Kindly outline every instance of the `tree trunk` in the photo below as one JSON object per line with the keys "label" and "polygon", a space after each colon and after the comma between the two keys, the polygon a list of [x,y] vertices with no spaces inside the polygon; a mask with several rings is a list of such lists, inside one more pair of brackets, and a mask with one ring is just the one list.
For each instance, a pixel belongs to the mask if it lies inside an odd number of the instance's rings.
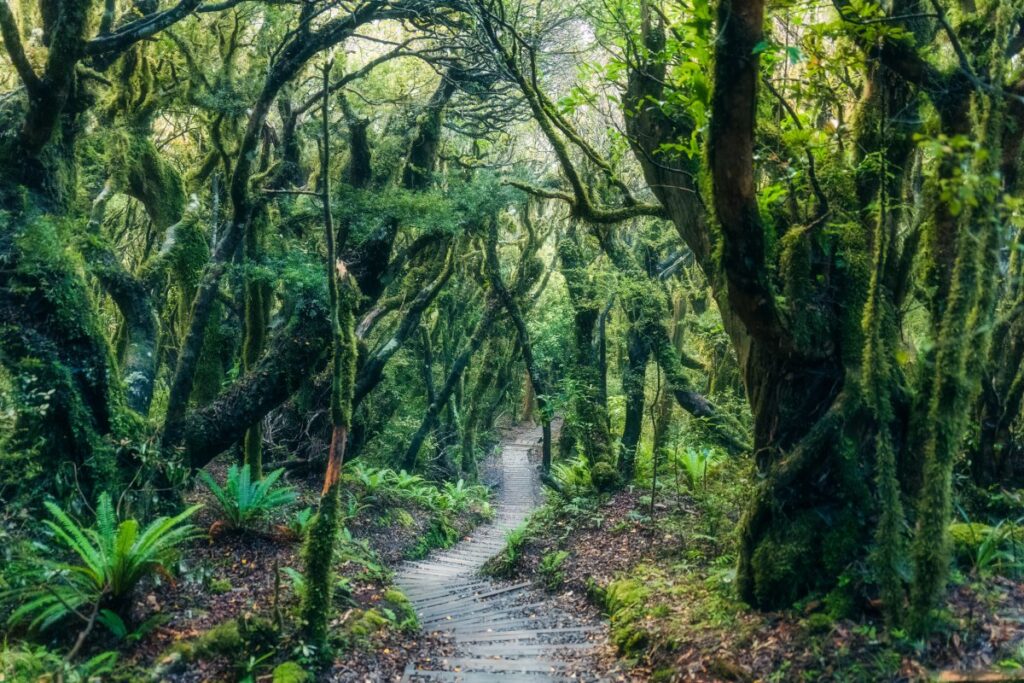
{"label": "tree trunk", "polygon": [[625,481],[632,481],[635,475],[635,465],[637,449],[641,438],[645,399],[645,381],[647,364],[650,356],[650,349],[645,339],[635,325],[630,327],[627,339],[627,366],[622,378],[622,385],[626,400],[625,415],[625,422],[620,443],[619,471]]}

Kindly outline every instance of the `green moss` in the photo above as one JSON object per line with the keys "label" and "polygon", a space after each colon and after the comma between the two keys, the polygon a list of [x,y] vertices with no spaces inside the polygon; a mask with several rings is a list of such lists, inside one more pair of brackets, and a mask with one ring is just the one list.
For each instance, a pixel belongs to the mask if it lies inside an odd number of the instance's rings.
{"label": "green moss", "polygon": [[354,612],[346,623],[344,631],[346,635],[359,639],[364,639],[376,633],[389,627],[391,621],[379,611],[375,609],[369,609],[367,610]]}
{"label": "green moss", "polygon": [[814,590],[827,590],[833,587],[836,579],[852,559],[859,555],[859,541],[862,537],[862,523],[853,510],[821,508],[803,511],[795,514],[784,523],[776,523],[766,537],[762,539],[752,557],[751,565],[758,604],[768,607],[786,607]]}
{"label": "green moss", "polygon": [[[16,377],[15,392],[16,427],[12,447],[34,453],[51,473],[58,473],[46,484],[59,487],[62,480],[69,484],[68,492],[81,486],[90,498],[93,486],[101,490],[118,488],[120,478],[112,444],[118,429],[127,425],[118,415],[126,410],[112,355],[95,312],[95,306],[85,283],[81,261],[63,247],[68,242],[64,224],[42,218],[23,220],[0,214],[0,223],[8,221],[9,230],[0,235],[0,252],[6,255],[9,271],[8,284],[0,301],[6,310],[19,309],[18,317],[0,322],[0,360],[12,377]],[[20,482],[18,489],[31,483]]]}
{"label": "green moss", "polygon": [[241,635],[238,620],[231,619],[216,626],[194,639],[178,643],[172,648],[172,652],[189,661],[221,655],[234,655],[240,652],[244,646],[244,641]]}
{"label": "green moss", "polygon": [[224,657],[237,666],[245,665],[250,656],[275,650],[280,642],[280,634],[275,626],[270,620],[256,616],[247,616],[225,621],[193,639],[176,643],[161,660],[160,674],[168,673],[177,669],[184,663],[207,660],[216,657]]}
{"label": "green moss", "polygon": [[215,578],[210,581],[209,586],[210,591],[215,594],[221,594],[229,592],[233,589],[233,586],[229,579],[221,578]]}
{"label": "green moss", "polygon": [[620,475],[613,465],[609,462],[603,460],[594,464],[591,470],[591,480],[595,489],[599,492],[607,493],[615,490],[621,486],[622,481]]}
{"label": "green moss", "polygon": [[391,588],[384,592],[383,599],[384,605],[389,609],[394,616],[394,621],[400,629],[411,632],[419,629],[419,622],[414,608],[404,593],[400,590],[396,588]]}
{"label": "green moss", "polygon": [[819,304],[819,288],[812,265],[812,241],[816,239],[813,228],[799,228],[787,232],[780,241],[780,267],[783,277],[783,294],[786,306],[792,316],[791,328],[798,346],[807,346],[816,340],[827,337],[828,321],[824,307]]}
{"label": "green moss", "polygon": [[803,625],[808,632],[814,634],[827,633],[834,627],[834,619],[830,614],[823,612],[819,612],[810,615],[804,620]]}
{"label": "green moss", "polygon": [[181,218],[185,203],[185,195],[182,181],[176,169],[163,159],[149,139],[136,139],[130,152],[133,163],[128,170],[126,179],[130,194],[143,203],[151,219],[159,229],[164,229],[175,223]]}
{"label": "green moss", "polygon": [[620,579],[609,584],[605,591],[605,607],[609,617],[612,639],[621,655],[627,658],[637,658],[651,642],[651,636],[646,627],[645,617],[651,591],[649,587],[642,582],[630,579]]}
{"label": "green moss", "polygon": [[288,661],[280,664],[275,667],[272,673],[272,683],[305,683],[310,680],[309,674],[296,662]]}
{"label": "green moss", "polygon": [[304,551],[305,567],[306,589],[301,610],[305,637],[318,646],[323,654],[327,643],[330,606],[332,602],[334,548],[340,523],[340,505],[338,485],[333,485],[321,498],[319,511],[311,526]]}

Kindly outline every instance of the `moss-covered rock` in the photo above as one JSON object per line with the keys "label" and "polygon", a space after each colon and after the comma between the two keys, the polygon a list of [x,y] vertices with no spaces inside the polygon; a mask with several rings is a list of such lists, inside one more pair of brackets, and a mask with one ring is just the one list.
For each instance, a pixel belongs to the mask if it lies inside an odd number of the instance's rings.
{"label": "moss-covered rock", "polygon": [[594,487],[598,492],[606,493],[616,490],[621,486],[622,482],[621,476],[611,463],[605,461],[601,461],[594,464],[591,470],[591,480]]}
{"label": "moss-covered rock", "polygon": [[344,630],[344,635],[357,639],[364,639],[388,627],[391,623],[387,617],[376,609],[371,608],[366,610],[357,610],[352,613],[345,625]]}
{"label": "moss-covered rock", "polygon": [[275,667],[272,673],[272,683],[305,683],[310,680],[310,676],[297,662],[287,661]]}
{"label": "moss-covered rock", "polygon": [[390,609],[395,616],[395,622],[400,629],[411,631],[418,629],[419,625],[418,618],[415,610],[406,595],[400,590],[396,588],[390,588],[383,594],[383,603],[386,608]]}

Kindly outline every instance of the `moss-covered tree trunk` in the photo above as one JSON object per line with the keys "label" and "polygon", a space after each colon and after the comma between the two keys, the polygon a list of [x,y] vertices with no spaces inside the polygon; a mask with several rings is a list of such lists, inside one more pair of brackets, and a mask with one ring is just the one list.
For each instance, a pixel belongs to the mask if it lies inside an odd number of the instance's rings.
{"label": "moss-covered tree trunk", "polygon": [[575,380],[572,415],[568,430],[572,440],[579,442],[589,463],[612,462],[613,458],[607,407],[601,399],[602,378],[597,346],[594,339],[601,307],[594,277],[587,269],[588,262],[584,255],[580,236],[575,226],[557,245],[561,271],[566,283],[573,312],[574,345],[573,350],[573,375]]}
{"label": "moss-covered tree trunk", "polygon": [[626,400],[625,411],[625,420],[621,439],[618,466],[620,474],[625,481],[631,481],[635,474],[636,455],[641,436],[645,402],[645,380],[650,351],[649,345],[636,326],[631,326],[627,335],[627,362],[622,377],[622,385]]}
{"label": "moss-covered tree trunk", "polygon": [[[244,339],[242,349],[242,369],[248,373],[254,369],[264,350],[271,302],[272,290],[262,273],[261,262],[264,250],[264,236],[267,218],[264,211],[247,225],[243,248],[243,256],[245,260],[244,305]],[[263,468],[262,448],[263,432],[261,421],[257,421],[247,429],[243,442],[243,463],[249,465],[253,479],[262,478]]]}
{"label": "moss-covered tree trunk", "polygon": [[321,183],[325,236],[327,247],[327,272],[332,331],[332,385],[330,405],[331,439],[319,510],[311,526],[304,554],[306,587],[301,610],[304,637],[318,648],[318,657],[324,662],[328,661],[328,627],[332,605],[334,548],[340,524],[340,480],[351,417],[357,350],[354,312],[358,301],[358,291],[343,262],[337,258],[334,228],[330,204],[329,83],[331,65],[329,61],[323,68],[322,138]]}

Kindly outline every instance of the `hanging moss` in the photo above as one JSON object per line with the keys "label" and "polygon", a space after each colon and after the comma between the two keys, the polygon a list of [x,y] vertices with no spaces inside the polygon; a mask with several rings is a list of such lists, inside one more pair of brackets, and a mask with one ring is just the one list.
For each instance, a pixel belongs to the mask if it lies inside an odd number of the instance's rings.
{"label": "hanging moss", "polygon": [[917,509],[918,516],[913,550],[915,575],[911,593],[911,627],[921,635],[931,628],[931,613],[943,594],[950,561],[950,545],[947,528],[952,512],[952,470],[966,425],[968,407],[979,387],[979,375],[969,370],[969,355],[974,354],[984,357],[989,339],[992,313],[990,302],[994,282],[992,268],[986,273],[981,264],[988,259],[986,251],[995,248],[996,221],[968,211],[961,221],[957,241],[957,253],[947,302],[943,310],[927,410],[929,434],[923,445],[923,483]]}

